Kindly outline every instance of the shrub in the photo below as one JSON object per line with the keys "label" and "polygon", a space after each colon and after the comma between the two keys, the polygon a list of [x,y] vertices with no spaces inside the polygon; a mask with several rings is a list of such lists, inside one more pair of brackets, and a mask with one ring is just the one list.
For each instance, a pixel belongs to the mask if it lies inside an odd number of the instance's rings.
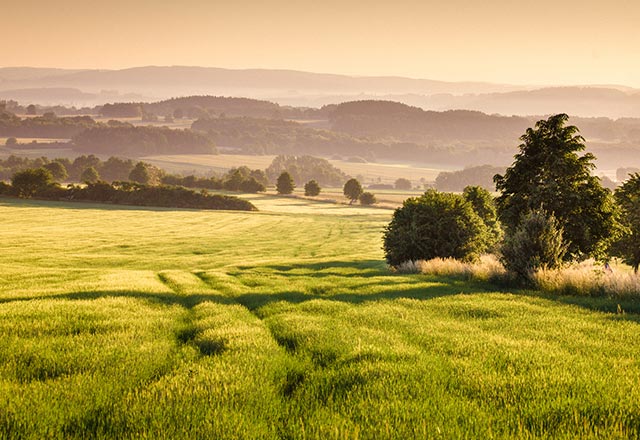
{"label": "shrub", "polygon": [[242,181],[239,186],[240,191],[248,193],[255,193],[262,192],[266,191],[266,187],[261,182],[257,181],[255,177],[250,177],[247,179]]}
{"label": "shrub", "polygon": [[304,188],[305,192],[305,196],[318,196],[320,193],[321,189],[317,181],[315,180],[311,180],[305,184]]}
{"label": "shrub", "polygon": [[502,238],[503,234],[498,218],[495,200],[487,190],[479,186],[468,186],[464,188],[463,196],[472,206],[475,211],[486,225],[489,231],[487,246],[487,251],[495,251]]}
{"label": "shrub", "polygon": [[360,196],[359,198],[360,204],[365,205],[372,205],[378,202],[376,198],[375,195],[369,192],[363,192]]}
{"label": "shrub", "polygon": [[385,229],[383,245],[387,262],[392,266],[396,266],[406,261],[427,260],[435,258],[454,258],[469,262],[477,259],[486,249],[488,229],[469,203],[461,195],[441,193],[431,189],[418,198],[409,198],[395,211],[391,222]]}
{"label": "shrub", "polygon": [[539,209],[530,212],[524,216],[518,227],[507,235],[501,249],[503,263],[507,269],[522,280],[531,280],[535,272],[541,269],[555,269],[561,267],[564,255],[567,251],[567,245],[563,238],[563,230],[554,215]]}

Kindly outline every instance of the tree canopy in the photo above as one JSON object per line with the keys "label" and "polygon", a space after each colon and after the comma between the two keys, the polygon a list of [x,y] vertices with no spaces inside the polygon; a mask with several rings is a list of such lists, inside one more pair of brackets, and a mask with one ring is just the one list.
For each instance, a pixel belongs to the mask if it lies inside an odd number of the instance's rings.
{"label": "tree canopy", "polygon": [[392,220],[385,230],[383,247],[388,264],[395,266],[407,261],[426,260],[437,258],[454,258],[464,260],[474,260],[487,250],[487,228],[470,203],[460,195],[429,190],[420,197],[406,199],[402,207],[395,210]]}
{"label": "tree canopy", "polygon": [[278,194],[290,194],[294,191],[295,186],[294,182],[291,176],[288,172],[284,171],[280,175],[277,180],[276,187]]}
{"label": "tree canopy", "polygon": [[640,173],[634,173],[615,191],[615,198],[620,208],[620,220],[624,228],[620,238],[616,242],[614,246],[614,253],[622,258],[627,264],[631,265],[637,274],[640,263]]}
{"label": "tree canopy", "polygon": [[350,203],[356,202],[363,193],[363,189],[359,181],[354,178],[350,178],[345,184],[343,188],[343,192],[345,196],[350,200]]}
{"label": "tree canopy", "polygon": [[537,122],[534,128],[529,128],[521,138],[522,143],[512,165],[504,174],[495,176],[496,188],[501,194],[497,200],[499,216],[508,233],[513,233],[528,212],[541,208],[553,215],[564,228],[564,235],[568,248],[565,259],[569,260],[603,256],[608,240],[615,231],[615,211],[610,192],[602,187],[598,178],[592,175],[594,157],[591,153],[577,154],[585,149],[584,139],[579,135],[577,126],[565,125],[568,119],[567,114],[559,114]]}

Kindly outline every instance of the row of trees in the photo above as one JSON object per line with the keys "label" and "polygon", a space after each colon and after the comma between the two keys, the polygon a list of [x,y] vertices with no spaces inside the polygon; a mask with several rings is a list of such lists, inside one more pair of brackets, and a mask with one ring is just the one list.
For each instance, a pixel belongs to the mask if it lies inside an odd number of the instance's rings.
{"label": "row of trees", "polygon": [[[350,205],[359,200],[362,205],[372,205],[377,203],[375,195],[369,192],[364,192],[360,183],[356,178],[351,178],[344,184],[343,193],[346,198],[350,200]],[[289,172],[285,171],[278,176],[276,183],[276,189],[278,194],[287,195],[292,193],[296,186],[294,180]],[[320,185],[314,180],[309,180],[304,186],[305,196],[318,196],[321,191]]]}
{"label": "row of trees", "polygon": [[256,210],[255,206],[247,201],[236,197],[214,194],[209,194],[206,190],[194,191],[180,186],[160,185],[145,185],[133,182],[88,182],[82,186],[70,184],[66,187],[61,186],[53,180],[52,174],[44,168],[22,170],[14,175],[10,185],[0,181],[0,195],[28,198],[36,197],[40,199],[63,201],[84,201],[141,206],[149,206],[204,209],[246,210],[251,211]]}
{"label": "row of trees", "polygon": [[634,174],[613,194],[602,186],[599,178],[592,175],[594,157],[591,153],[578,154],[586,148],[576,126],[567,126],[568,115],[560,114],[537,122],[535,127],[526,130],[514,162],[503,175],[499,174],[494,177],[500,196],[494,201],[486,190],[476,187],[467,187],[462,195],[446,194],[432,190],[417,198],[408,199],[395,213],[385,232],[384,245],[387,262],[395,266],[405,261],[445,257],[473,260],[481,253],[498,251],[506,268],[523,280],[540,268],[556,268],[567,262],[594,258],[605,261],[612,256],[619,256],[637,271],[640,264],[640,174]]}

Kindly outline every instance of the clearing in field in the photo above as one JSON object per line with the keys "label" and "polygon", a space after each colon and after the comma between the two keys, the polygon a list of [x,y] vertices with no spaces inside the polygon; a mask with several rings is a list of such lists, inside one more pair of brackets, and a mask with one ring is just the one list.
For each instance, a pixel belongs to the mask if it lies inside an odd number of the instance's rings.
{"label": "clearing in field", "polygon": [[0,200],[0,438],[369,438],[626,438],[640,435],[640,333],[638,315],[624,303],[625,314],[604,313],[598,308],[612,306],[607,300],[548,298],[440,277],[391,273],[384,264],[380,236],[392,213],[386,210],[321,204],[299,200],[266,198],[259,212],[218,212]]}

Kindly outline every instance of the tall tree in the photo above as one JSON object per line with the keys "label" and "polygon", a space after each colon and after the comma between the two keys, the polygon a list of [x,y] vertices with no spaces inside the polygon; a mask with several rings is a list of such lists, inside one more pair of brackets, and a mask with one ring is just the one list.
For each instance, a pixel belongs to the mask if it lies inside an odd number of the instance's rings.
{"label": "tall tree", "polygon": [[568,119],[567,114],[559,114],[537,122],[534,128],[529,128],[521,138],[522,143],[511,167],[502,175],[495,175],[496,188],[501,194],[497,200],[499,216],[509,235],[515,231],[524,215],[541,207],[557,219],[564,231],[563,235],[568,247],[565,260],[580,259],[603,256],[608,240],[616,231],[615,209],[610,192],[602,187],[598,178],[592,175],[594,157],[591,153],[577,154],[585,149],[584,138],[578,134],[579,128],[565,124]]}
{"label": "tall tree", "polygon": [[614,246],[614,253],[622,258],[627,264],[631,265],[637,274],[640,263],[640,173],[635,173],[630,175],[623,185],[618,188],[615,193],[615,198],[620,208],[620,219],[624,229],[622,235],[616,242]]}

